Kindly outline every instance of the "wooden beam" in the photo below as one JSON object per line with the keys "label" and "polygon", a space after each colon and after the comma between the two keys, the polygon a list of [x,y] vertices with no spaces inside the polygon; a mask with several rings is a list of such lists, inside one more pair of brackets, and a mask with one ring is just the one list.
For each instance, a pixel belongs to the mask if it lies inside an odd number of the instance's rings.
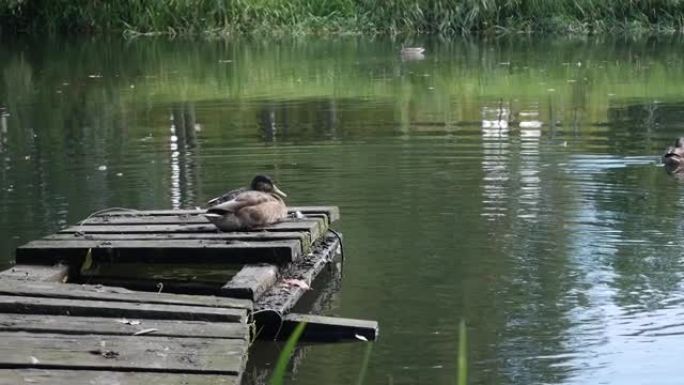
{"label": "wooden beam", "polygon": [[19,282],[2,280],[0,284],[0,295],[11,296],[25,296],[83,300],[112,301],[138,303],[206,307],[229,308],[251,310],[252,305],[251,301],[238,299],[207,296],[202,296],[145,292],[138,292],[119,287],[94,285],[38,283],[26,285]]}
{"label": "wooden beam", "polygon": [[330,234],[315,244],[312,249],[312,252],[302,258],[298,263],[289,265],[285,270],[281,272],[281,278],[254,303],[254,312],[268,310],[274,311],[279,314],[286,314],[292,308],[308,289],[300,285],[292,284],[292,278],[310,287],[313,281],[325,266],[336,258],[339,245],[339,240],[334,236]]}
{"label": "wooden beam", "polygon": [[285,231],[281,232],[260,231],[244,232],[219,232],[197,233],[146,233],[142,232],[124,233],[92,233],[88,232],[86,227],[86,234],[66,233],[58,233],[47,236],[40,239],[47,241],[82,240],[151,240],[155,241],[174,240],[213,240],[236,241],[258,241],[285,240],[289,239],[302,240],[306,239],[304,232],[289,232]]}
{"label": "wooden beam", "polygon": [[293,313],[289,313],[283,317],[277,339],[287,339],[299,323],[306,322],[306,326],[301,337],[301,341],[330,342],[351,341],[376,341],[378,334],[378,323],[374,321],[345,318]]}
{"label": "wooden beam", "polygon": [[177,233],[186,234],[201,233],[238,234],[268,232],[308,232],[312,241],[318,239],[327,229],[327,224],[325,218],[315,217],[300,219],[290,219],[271,225],[248,231],[221,233],[214,225],[209,223],[203,216],[196,219],[188,219],[181,221],[174,219],[164,219],[168,217],[152,217],[140,216],[138,217],[113,217],[110,221],[104,222],[97,217],[83,225],[69,227],[58,231],[62,233],[84,234],[112,233],[116,234],[125,233]]}
{"label": "wooden beam", "polygon": [[[137,226],[158,226],[150,229],[170,229],[179,232],[218,232],[217,228],[202,216],[145,216],[125,217],[118,216],[114,217],[93,217],[83,224],[70,227],[59,232],[80,232],[85,233],[94,232],[93,229],[100,229],[104,227],[110,230],[109,232],[130,232],[125,230],[119,230]],[[320,227],[325,225],[325,219],[318,217],[296,219],[292,218],[271,225],[258,228],[250,231],[309,231],[313,224]]]}
{"label": "wooden beam", "polygon": [[291,240],[256,242],[236,242],[213,240],[130,241],[116,240],[108,241],[83,239],[79,240],[51,241],[36,240],[16,249],[16,263],[29,264],[51,264],[64,261],[68,264],[81,266],[88,254],[96,261],[154,263],[274,263],[278,264],[289,263],[295,260],[301,255],[302,245],[298,240]]}
{"label": "wooden beam", "polygon": [[101,385],[116,385],[120,384],[133,385],[240,385],[240,376],[224,374],[218,375],[175,373],[154,373],[89,370],[35,369],[0,369],[0,385],[69,385],[78,384]]}
{"label": "wooden beam", "polygon": [[229,297],[244,298],[255,300],[260,297],[263,293],[275,283],[278,275],[278,267],[273,265],[247,265],[240,270],[233,278],[220,289],[220,295]]}
{"label": "wooden beam", "polygon": [[165,338],[142,336],[95,336],[17,333],[0,332],[0,368],[17,368],[107,370],[151,372],[174,372],[237,375],[243,370],[249,342],[242,340],[199,338]]}
{"label": "wooden beam", "polygon": [[[205,212],[205,210],[199,209],[181,209],[179,210],[152,210],[130,211],[114,211],[97,215],[100,217],[127,216],[141,216],[145,215],[150,216],[179,215],[199,215]],[[339,206],[288,206],[288,212],[291,213],[298,211],[305,215],[316,214],[323,214],[329,217],[329,222],[331,223],[339,220],[340,216]]]}
{"label": "wooden beam", "polygon": [[10,279],[11,280],[33,282],[66,282],[69,271],[69,267],[61,264],[49,266],[37,265],[17,265],[0,273],[0,280]]}
{"label": "wooden beam", "polygon": [[66,316],[52,315],[4,313],[0,315],[0,332],[21,332],[87,335],[91,334],[104,335],[133,335],[142,331],[146,336],[157,337],[186,337],[238,339],[247,339],[250,333],[248,324],[233,322],[210,322],[186,320],[182,321],[149,319],[136,319]]}
{"label": "wooden beam", "polygon": [[135,302],[95,301],[37,297],[13,296],[0,295],[0,312],[28,314],[44,314],[104,317],[148,318],[178,320],[193,320],[217,322],[246,322],[247,311],[243,309],[230,309],[206,307],[173,305],[150,304]]}

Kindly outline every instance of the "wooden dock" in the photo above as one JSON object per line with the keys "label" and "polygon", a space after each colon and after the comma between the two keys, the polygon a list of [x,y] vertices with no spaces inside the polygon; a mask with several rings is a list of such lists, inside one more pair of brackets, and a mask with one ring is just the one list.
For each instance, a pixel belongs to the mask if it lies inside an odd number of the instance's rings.
{"label": "wooden dock", "polygon": [[[341,240],[328,226],[340,217],[337,207],[291,207],[292,219],[255,231],[221,233],[195,210],[119,211],[93,216],[78,224],[22,246],[16,250],[16,267],[0,273],[0,385],[9,384],[239,384],[246,364],[250,342],[256,336],[273,339],[285,337],[295,323],[305,321],[312,325],[307,339],[323,341],[362,339],[374,340],[377,334],[377,323],[370,321],[344,320],[289,313],[325,266],[340,256]],[[165,275],[141,275],[121,273],[136,270],[135,266],[192,266],[201,278],[191,280]],[[218,267],[229,273],[202,280],[202,272],[210,273]]]}

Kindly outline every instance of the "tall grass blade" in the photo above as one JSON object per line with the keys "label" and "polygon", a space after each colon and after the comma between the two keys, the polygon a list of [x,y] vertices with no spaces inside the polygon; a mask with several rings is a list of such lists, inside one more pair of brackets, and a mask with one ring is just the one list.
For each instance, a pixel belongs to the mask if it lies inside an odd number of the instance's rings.
{"label": "tall grass blade", "polygon": [[288,363],[305,328],[307,322],[301,322],[296,327],[286,342],[284,347],[279,356],[269,383],[271,385],[281,385],[284,383],[284,379]]}
{"label": "tall grass blade", "polygon": [[359,373],[357,378],[356,385],[363,385],[367,371],[373,346],[373,343],[368,343],[365,350],[361,368],[360,369]]}
{"label": "tall grass blade", "polygon": [[458,353],[457,366],[458,374],[457,381],[457,385],[467,385],[467,332],[465,320],[461,320],[459,327],[459,334]]}

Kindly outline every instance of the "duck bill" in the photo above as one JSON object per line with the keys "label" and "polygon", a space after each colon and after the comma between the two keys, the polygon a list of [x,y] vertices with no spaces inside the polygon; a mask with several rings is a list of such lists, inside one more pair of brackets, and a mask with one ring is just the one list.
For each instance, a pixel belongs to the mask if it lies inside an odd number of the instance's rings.
{"label": "duck bill", "polygon": [[285,193],[277,187],[278,186],[273,185],[273,192],[277,195],[283,198],[287,197],[287,194]]}

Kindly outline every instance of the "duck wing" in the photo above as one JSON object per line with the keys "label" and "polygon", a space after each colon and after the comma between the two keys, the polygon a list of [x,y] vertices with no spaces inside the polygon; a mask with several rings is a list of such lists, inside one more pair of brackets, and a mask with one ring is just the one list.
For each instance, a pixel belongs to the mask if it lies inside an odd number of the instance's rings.
{"label": "duck wing", "polygon": [[256,205],[244,207],[240,212],[240,217],[251,227],[256,227],[269,225],[281,221],[287,217],[287,208],[283,202],[277,199],[266,201]]}
{"label": "duck wing", "polygon": [[231,200],[211,206],[207,211],[209,213],[225,214],[226,213],[235,213],[240,210],[247,207],[260,205],[261,204],[272,201],[276,201],[278,199],[267,193],[251,190],[253,191],[246,191],[238,194]]}
{"label": "duck wing", "polygon": [[219,196],[213,198],[208,201],[207,204],[209,207],[218,205],[224,202],[230,201],[234,199],[239,195],[245,192],[250,191],[248,187],[242,187],[242,188],[231,190]]}

